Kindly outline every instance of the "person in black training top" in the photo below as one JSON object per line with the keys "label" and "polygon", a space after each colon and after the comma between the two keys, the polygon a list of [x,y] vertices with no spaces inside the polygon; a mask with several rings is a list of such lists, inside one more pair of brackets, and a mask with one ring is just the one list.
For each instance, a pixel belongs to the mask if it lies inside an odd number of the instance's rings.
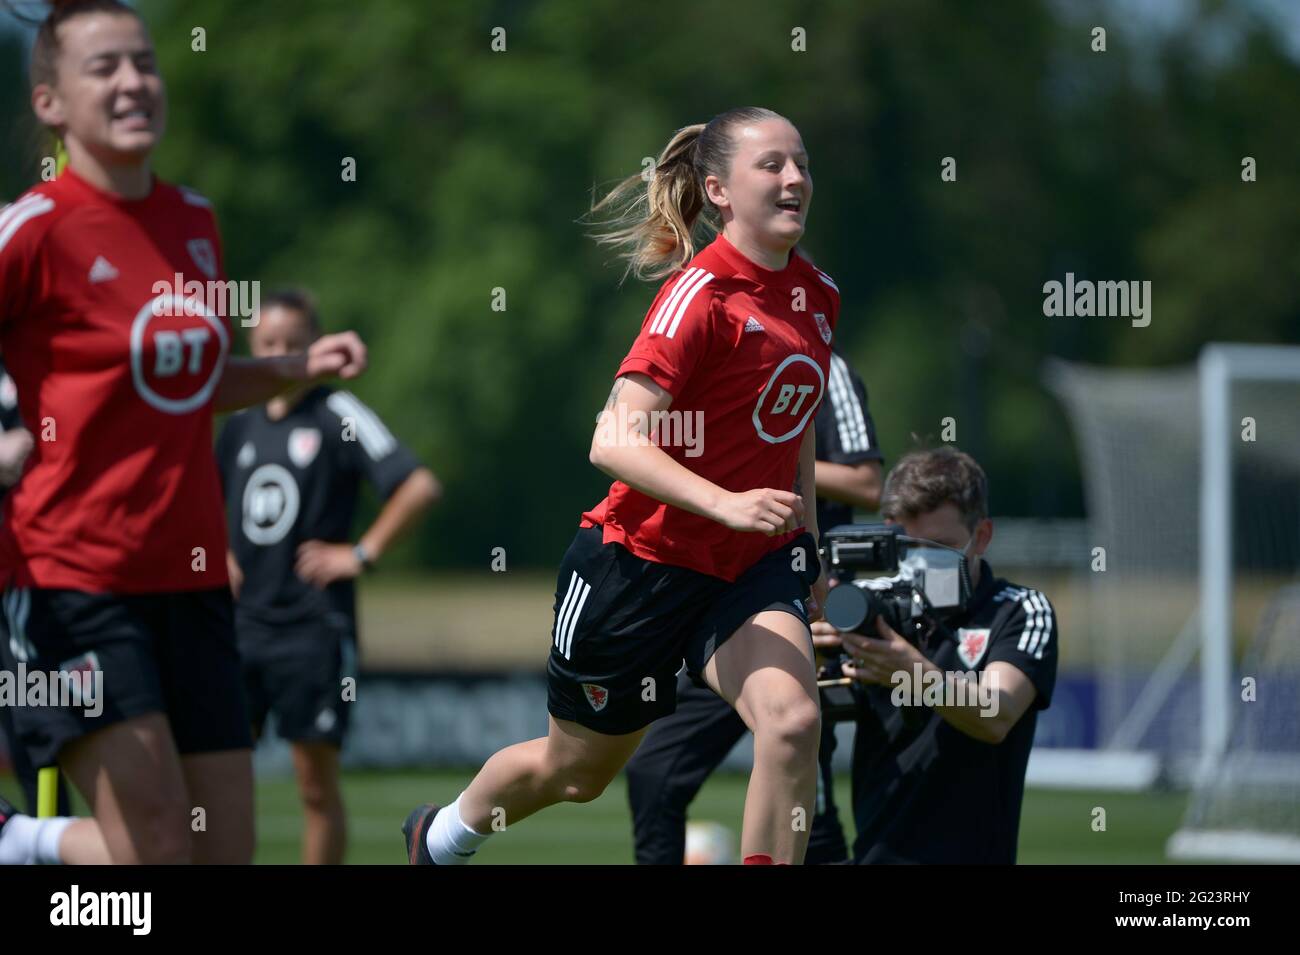
{"label": "person in black training top", "polygon": [[[746,725],[731,706],[706,687],[698,687],[683,672],[678,679],[678,710],[654,723],[626,768],[634,829],[635,857],[638,864],[681,864],[684,857],[687,808],[707,779],[746,731]],[[814,418],[817,461],[815,467],[817,526],[822,531],[852,521],[854,506],[874,512],[879,502],[882,459],[863,381],[840,355],[833,352],[825,399]],[[842,863],[848,861],[848,849],[834,800],[831,762],[835,747],[834,723],[823,721],[816,805],[804,864]],[[830,625],[820,620],[812,624],[813,640],[819,651],[839,650],[839,641]]]}
{"label": "person in black training top", "polygon": [[[274,712],[279,734],[292,742],[294,764],[305,812],[303,863],[340,863],[345,847],[345,817],[339,785],[339,753],[349,717],[342,679],[354,675],[356,620],[354,579],[378,560],[391,541],[436,500],[440,492],[435,476],[398,442],[374,412],[351,394],[322,386],[309,386],[229,417],[216,443],[229,523],[229,569],[236,600],[236,626],[254,733],[260,736],[268,712]],[[302,352],[321,334],[315,303],[305,291],[284,291],[265,298],[250,336],[251,351],[258,357]],[[368,480],[386,502],[373,524],[354,545],[350,537],[362,479]]]}
{"label": "person in black training top", "polygon": [[[901,524],[906,534],[965,551],[970,565],[972,596],[964,613],[946,621],[952,636],[933,629],[915,648],[880,620],[877,637],[841,633],[845,653],[856,661],[844,664],[844,674],[865,684],[853,755],[852,786],[857,835],[853,852],[858,863],[1011,863],[1015,861],[1025,774],[1039,710],[1049,706],[1057,672],[1058,632],[1053,606],[1041,592],[996,577],[983,556],[992,538],[986,474],[970,456],[951,447],[908,454],[891,470],[882,493],[881,512],[887,521]],[[927,695],[899,681],[899,673],[913,677],[919,664],[924,688],[945,672],[953,681],[954,692],[923,706]],[[972,692],[975,679],[983,692]]]}

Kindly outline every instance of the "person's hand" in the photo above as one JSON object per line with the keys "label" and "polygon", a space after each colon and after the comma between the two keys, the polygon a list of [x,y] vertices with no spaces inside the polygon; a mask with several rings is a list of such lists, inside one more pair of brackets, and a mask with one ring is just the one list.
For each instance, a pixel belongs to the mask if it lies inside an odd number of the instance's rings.
{"label": "person's hand", "polygon": [[[811,588],[808,610],[808,618],[811,624],[823,620],[828,588],[827,576],[823,568]],[[816,648],[816,640],[813,644]]]}
{"label": "person's hand", "polygon": [[238,600],[244,577],[242,570],[239,566],[232,553],[227,551],[227,562],[228,574],[232,596],[236,600]]}
{"label": "person's hand", "polygon": [[732,492],[727,494],[719,504],[717,519],[731,530],[746,532],[762,532],[769,537],[793,531],[803,525],[804,509],[802,497],[792,492],[767,488],[760,488],[744,492]]}
{"label": "person's hand", "polygon": [[346,380],[358,377],[365,371],[368,362],[367,349],[358,335],[351,331],[322,336],[312,343],[306,354],[306,376],[311,381],[336,377]]}
{"label": "person's hand", "polygon": [[842,646],[840,632],[822,618],[811,623],[811,629],[814,648],[819,652],[829,655],[837,652]]}
{"label": "person's hand", "polygon": [[840,631],[824,620],[826,596],[831,588],[840,584],[838,578],[827,578],[824,565],[817,583],[825,582],[828,586],[818,595],[815,588],[813,592],[814,599],[819,601],[817,614],[815,620],[810,612],[811,631],[815,652],[827,657],[835,656],[841,647]]}
{"label": "person's hand", "polygon": [[323,589],[336,581],[355,578],[361,574],[363,568],[350,543],[330,543],[318,540],[309,540],[300,545],[297,551],[295,571],[300,578],[318,589]]}
{"label": "person's hand", "polygon": [[915,647],[890,628],[881,617],[877,617],[876,624],[879,639],[852,632],[841,632],[841,639],[845,654],[851,659],[842,663],[842,671],[845,676],[863,683],[886,685],[894,685],[893,675],[901,671],[911,675],[915,663],[925,663],[926,659]]}
{"label": "person's hand", "polygon": [[0,486],[8,487],[16,483],[21,476],[25,462],[35,444],[31,433],[24,428],[16,428],[12,430],[0,432]]}

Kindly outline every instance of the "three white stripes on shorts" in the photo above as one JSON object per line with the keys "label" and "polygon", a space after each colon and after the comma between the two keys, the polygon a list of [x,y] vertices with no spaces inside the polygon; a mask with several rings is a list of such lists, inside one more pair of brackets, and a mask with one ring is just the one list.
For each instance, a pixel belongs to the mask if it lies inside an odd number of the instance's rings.
{"label": "three white stripes on shorts", "polygon": [[26,626],[30,615],[31,593],[29,588],[10,587],[3,592],[3,608],[9,634],[10,650],[17,661],[26,662],[35,658],[37,652],[26,635]]}
{"label": "three white stripes on shorts", "polygon": [[565,659],[569,659],[574,631],[592,585],[583,581],[575,571],[572,575],[568,591],[557,614],[553,642]]}

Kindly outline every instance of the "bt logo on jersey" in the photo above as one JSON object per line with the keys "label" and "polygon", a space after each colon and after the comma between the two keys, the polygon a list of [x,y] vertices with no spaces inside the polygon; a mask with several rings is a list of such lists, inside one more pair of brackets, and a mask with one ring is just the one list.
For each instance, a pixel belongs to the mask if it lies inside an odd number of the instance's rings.
{"label": "bt logo on jersey", "polygon": [[812,384],[797,385],[788,384],[782,384],[776,401],[771,410],[773,415],[785,412],[793,398],[797,395],[797,400],[788,412],[793,415],[797,415],[805,400],[809,394],[816,390],[816,386]]}
{"label": "bt logo on jersey", "polygon": [[242,505],[242,528],[247,539],[256,545],[271,546],[283,539],[296,520],[300,504],[299,488],[292,474],[280,464],[268,463],[258,468],[250,475],[244,490]]}
{"label": "bt logo on jersey", "polygon": [[814,359],[802,354],[794,354],[786,358],[774,371],[760,395],[752,417],[757,432],[763,440],[773,444],[785,442],[799,435],[821,400],[824,384],[824,373]]}
{"label": "bt logo on jersey", "polygon": [[137,392],[154,409],[173,415],[186,414],[204,405],[210,398],[219,380],[229,346],[229,336],[224,322],[197,299],[177,299],[173,296],[160,296],[151,300],[136,314],[130,333],[131,375]]}
{"label": "bt logo on jersey", "polygon": [[212,336],[209,329],[202,327],[194,327],[180,332],[161,330],[154,333],[155,358],[154,367],[154,375],[161,378],[173,376],[180,371],[184,358],[184,353],[188,348],[189,358],[186,371],[192,375],[200,373],[202,369],[203,349]]}

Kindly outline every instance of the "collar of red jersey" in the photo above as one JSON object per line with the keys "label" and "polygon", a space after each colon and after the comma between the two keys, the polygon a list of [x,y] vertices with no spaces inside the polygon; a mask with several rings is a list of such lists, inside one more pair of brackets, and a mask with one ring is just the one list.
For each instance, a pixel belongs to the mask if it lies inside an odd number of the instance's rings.
{"label": "collar of red jersey", "polygon": [[768,269],[754,262],[732,244],[720,231],[712,244],[717,254],[721,257],[740,274],[745,277],[766,285],[778,284],[787,280],[793,280],[799,268],[797,247],[791,249],[787,265],[781,270]]}
{"label": "collar of red jersey", "polygon": [[129,199],[114,193],[104,191],[78,175],[69,166],[59,175],[58,179],[64,180],[78,191],[89,197],[120,206],[135,207],[155,199],[159,194],[161,181],[156,174],[151,174],[151,190],[148,195],[138,199]]}

